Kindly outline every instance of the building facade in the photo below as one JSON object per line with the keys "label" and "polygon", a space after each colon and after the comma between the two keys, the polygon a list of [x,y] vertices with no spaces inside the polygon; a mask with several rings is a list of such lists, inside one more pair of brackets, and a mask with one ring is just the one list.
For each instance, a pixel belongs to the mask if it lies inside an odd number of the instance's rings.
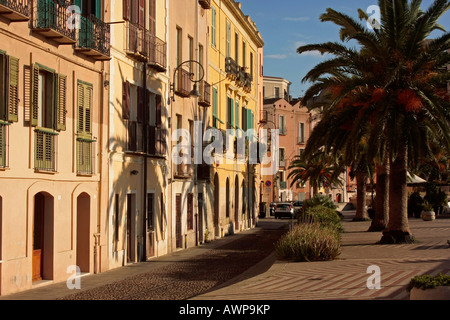
{"label": "building facade", "polygon": [[264,99],[284,99],[290,102],[291,100],[290,90],[291,82],[286,79],[280,77],[264,76],[263,80],[264,82],[264,90],[263,88],[264,95]]}
{"label": "building facade", "polygon": [[111,39],[111,51],[109,105],[109,202],[109,249],[110,269],[168,253],[167,178],[169,170],[167,143],[168,143],[167,102],[169,86],[167,44],[168,34],[167,17],[168,1],[154,0],[144,1],[132,0],[111,1],[111,22],[122,21],[124,23],[112,24]]}
{"label": "building facade", "polygon": [[31,1],[12,0],[0,2],[0,13],[0,139],[0,294],[3,295],[29,289],[42,284],[64,281],[75,271],[74,266],[82,273],[96,273],[108,269],[108,248],[106,219],[107,197],[107,169],[106,148],[108,136],[106,123],[107,117],[107,89],[105,74],[109,68],[110,50],[110,27],[103,21],[109,21],[107,6],[107,1],[75,2],[79,14],[76,20],[68,9],[72,2],[64,1]]}
{"label": "building facade", "polygon": [[[250,137],[254,141],[258,138],[259,120],[262,109],[262,55],[264,42],[254,23],[241,9],[241,4],[232,0],[211,0],[211,10],[209,52],[209,78],[212,85],[212,106],[209,118],[209,127],[221,130],[224,141],[223,155],[218,155],[212,169],[212,183],[214,192],[213,217],[213,230],[215,238],[250,228],[255,224],[258,215],[257,208],[259,193],[260,169],[256,162],[250,163],[248,142],[245,146],[246,150],[239,155],[238,144],[235,140],[254,130]],[[231,133],[227,143],[226,136],[227,129]]]}

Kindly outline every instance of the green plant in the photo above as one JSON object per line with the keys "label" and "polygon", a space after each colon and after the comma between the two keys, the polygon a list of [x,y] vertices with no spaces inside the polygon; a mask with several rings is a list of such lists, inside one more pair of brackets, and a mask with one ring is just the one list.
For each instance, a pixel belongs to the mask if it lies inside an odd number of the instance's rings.
{"label": "green plant", "polygon": [[299,223],[317,223],[323,226],[334,228],[337,232],[342,232],[343,230],[341,218],[336,210],[322,205],[316,205],[318,206],[310,207],[306,208],[302,216],[298,219]]}
{"label": "green plant", "polygon": [[322,206],[327,207],[331,209],[336,209],[337,207],[333,201],[329,196],[321,194],[315,194],[312,199],[306,200],[303,205],[303,206],[305,210],[310,207],[318,206]]}
{"label": "green plant", "polygon": [[426,200],[423,205],[423,210],[427,212],[432,212],[434,210],[433,206],[434,205],[428,202]]}
{"label": "green plant", "polygon": [[304,261],[327,261],[335,259],[341,252],[341,242],[340,233],[333,228],[321,225],[317,223],[309,223],[307,224],[297,225],[282,237],[277,243],[275,247],[276,252],[279,258],[291,260],[299,262]]}
{"label": "green plant", "polygon": [[407,291],[409,292],[414,288],[418,288],[424,290],[428,289],[432,289],[441,286],[450,286],[450,275],[438,274],[440,275],[435,276],[427,275],[417,276],[411,279],[410,282],[407,287]]}

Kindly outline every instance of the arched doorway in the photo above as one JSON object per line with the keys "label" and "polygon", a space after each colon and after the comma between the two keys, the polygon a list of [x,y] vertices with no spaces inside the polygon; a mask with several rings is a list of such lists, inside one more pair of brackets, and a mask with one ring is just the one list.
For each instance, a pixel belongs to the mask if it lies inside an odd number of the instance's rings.
{"label": "arched doorway", "polygon": [[234,204],[235,202],[234,214],[235,226],[235,230],[239,230],[239,181],[237,175],[235,178],[235,199]]}
{"label": "arched doorway", "polygon": [[219,179],[217,174],[216,172],[214,179],[214,223],[214,227],[217,229],[219,225],[219,204],[220,200],[219,195],[220,197],[219,183]]}
{"label": "arched doorway", "polygon": [[34,196],[33,221],[33,241],[32,246],[33,250],[32,265],[32,281],[37,281],[45,279],[53,279],[53,255],[54,227],[54,198],[47,193],[39,192]]}
{"label": "arched doorway", "polygon": [[76,259],[76,263],[79,268],[81,272],[86,272],[87,274],[90,270],[90,247],[91,249],[90,242],[90,196],[86,193],[81,193],[77,198],[77,236]]}

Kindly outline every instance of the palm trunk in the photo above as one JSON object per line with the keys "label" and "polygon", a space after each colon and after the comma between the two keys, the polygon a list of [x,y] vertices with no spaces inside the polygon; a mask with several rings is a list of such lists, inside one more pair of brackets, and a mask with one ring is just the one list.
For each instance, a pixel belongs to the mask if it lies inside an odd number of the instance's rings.
{"label": "palm trunk", "polygon": [[355,217],[354,216],[353,221],[364,221],[369,220],[368,211],[367,213],[366,206],[366,186],[367,176],[364,172],[358,171],[356,172],[357,190],[357,205]]}
{"label": "palm trunk", "polygon": [[395,161],[391,164],[389,184],[389,221],[387,226],[380,241],[382,243],[408,243],[414,241],[410,230],[408,221],[407,204],[408,195],[407,192],[407,146],[405,142],[404,145],[400,147]]}
{"label": "palm trunk", "polygon": [[368,230],[370,232],[375,232],[382,231],[386,229],[389,218],[389,171],[390,173],[389,159],[387,156],[386,159],[382,165],[378,165],[376,171],[377,171],[376,190],[375,212],[375,216],[373,220],[371,225]]}

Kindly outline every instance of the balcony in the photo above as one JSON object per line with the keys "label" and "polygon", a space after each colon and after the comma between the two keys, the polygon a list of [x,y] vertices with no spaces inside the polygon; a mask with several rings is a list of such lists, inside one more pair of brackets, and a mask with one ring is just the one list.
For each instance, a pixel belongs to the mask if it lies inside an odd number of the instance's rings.
{"label": "balcony", "polygon": [[199,0],[199,3],[203,9],[211,9],[211,0]]}
{"label": "balcony", "polygon": [[236,81],[239,86],[243,87],[246,80],[246,76],[245,69],[241,67],[238,67],[238,75]]}
{"label": "balcony", "polygon": [[56,165],[57,145],[57,140],[58,134],[52,130],[48,129],[40,128],[35,130],[35,147],[34,168],[36,171],[53,172],[57,171]]}
{"label": "balcony", "polygon": [[150,156],[161,157],[166,157],[168,149],[167,146],[167,130],[153,126],[148,126],[148,147],[147,152]]}
{"label": "balcony", "polygon": [[167,54],[167,44],[163,41],[157,37],[148,33],[146,37],[148,45],[148,65],[152,68],[158,72],[165,72],[167,69],[167,64],[166,60]]}
{"label": "balcony", "polygon": [[250,74],[249,73],[245,73],[244,78],[244,84],[243,82],[244,91],[249,92],[251,91],[252,85],[252,78]]}
{"label": "balcony", "polygon": [[233,80],[237,80],[239,76],[239,67],[235,60],[230,57],[227,57],[225,63],[225,69],[228,77]]}
{"label": "balcony", "polygon": [[175,94],[182,97],[186,98],[190,97],[190,94],[192,90],[192,88],[191,73],[188,71],[181,68],[181,69],[178,70],[176,81],[176,85]]}
{"label": "balcony", "polygon": [[10,123],[0,120],[0,169],[8,168],[9,167],[8,162],[8,128],[10,124]]}
{"label": "balcony", "polygon": [[204,80],[200,82],[199,88],[201,96],[200,96],[198,104],[205,107],[210,107],[211,105],[211,85],[205,81]]}
{"label": "balcony", "polygon": [[9,20],[18,22],[21,21],[28,21],[30,18],[30,0],[0,0],[0,15]]}
{"label": "balcony", "polygon": [[80,28],[78,34],[77,46],[75,50],[95,60],[101,61],[110,60],[110,25],[104,22],[93,15],[80,17]]}
{"label": "balcony", "polygon": [[280,189],[283,190],[287,189],[287,182],[285,181],[280,181]]}
{"label": "balcony", "polygon": [[261,119],[260,122],[265,124],[266,123],[268,122],[268,112],[267,110],[263,110],[261,115]]}
{"label": "balcony", "polygon": [[140,61],[147,61],[148,42],[147,44],[145,40],[146,40],[145,35],[146,30],[130,22],[126,22],[125,29],[126,27],[126,45],[125,52],[130,56]]}
{"label": "balcony", "polygon": [[60,44],[72,44],[76,43],[75,38],[75,28],[70,28],[68,22],[71,17],[71,13],[67,8],[72,4],[68,1],[50,0],[35,0],[34,4],[32,30]]}
{"label": "balcony", "polygon": [[178,165],[175,165],[174,177],[180,179],[188,179],[193,177],[194,171],[194,167],[192,164],[188,164],[182,163]]}

